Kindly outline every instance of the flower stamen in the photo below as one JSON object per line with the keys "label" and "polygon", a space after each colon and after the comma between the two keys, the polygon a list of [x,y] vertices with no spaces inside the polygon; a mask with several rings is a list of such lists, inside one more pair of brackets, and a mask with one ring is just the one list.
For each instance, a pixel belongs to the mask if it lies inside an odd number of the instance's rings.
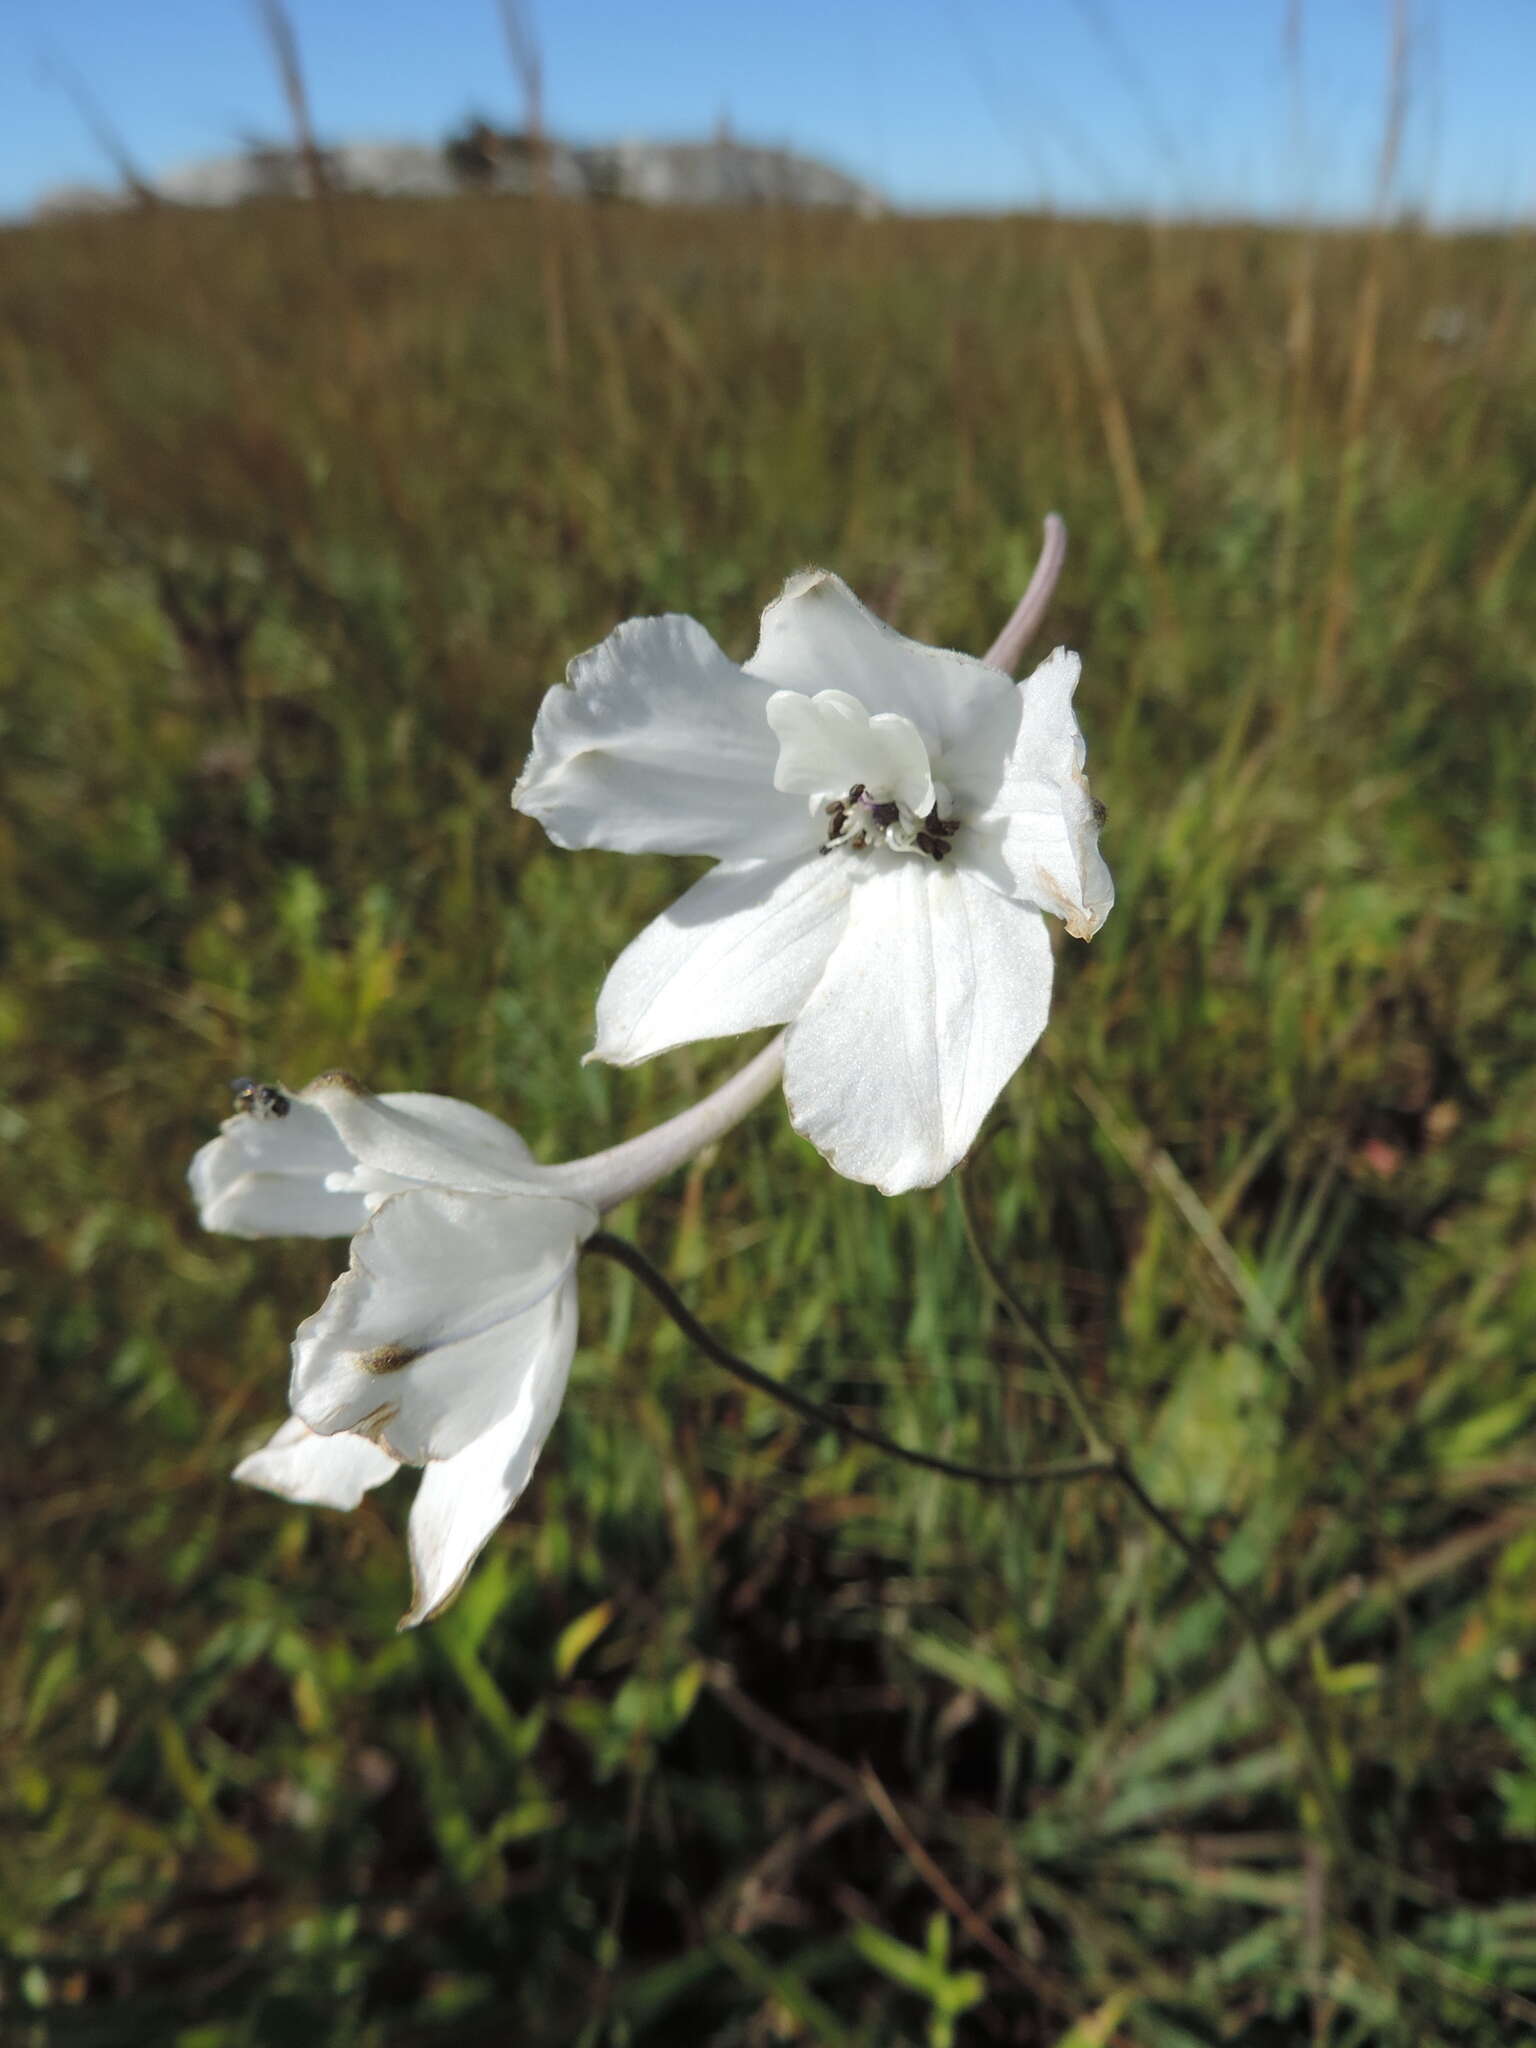
{"label": "flower stamen", "polygon": [[951,841],[960,828],[960,820],[941,818],[937,802],[921,820],[900,801],[872,796],[864,784],[856,782],[844,797],[830,799],[822,806],[828,821],[827,837],[818,852],[825,854],[841,848],[861,853],[876,844],[897,852],[916,851],[940,864],[953,849]]}

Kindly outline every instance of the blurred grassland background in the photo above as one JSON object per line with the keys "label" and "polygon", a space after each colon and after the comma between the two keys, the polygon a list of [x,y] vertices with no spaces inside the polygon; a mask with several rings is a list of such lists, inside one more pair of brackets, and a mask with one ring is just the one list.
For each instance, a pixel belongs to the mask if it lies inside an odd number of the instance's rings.
{"label": "blurred grassland background", "polygon": [[[1034,2044],[1094,2048],[1536,2042],[1536,1316],[1533,666],[1536,662],[1536,270],[1530,238],[639,211],[343,200],[198,216],[167,210],[9,231],[0,242],[0,841],[5,1465],[0,2035],[23,2044],[273,2044]],[[572,1391],[531,1490],[443,1621],[403,1637],[405,1478],[342,1518],[234,1488],[228,1470],[285,1412],[286,1343],[344,1251],[202,1236],[182,1176],[242,1072],[299,1084],[324,1066],[472,1098],[510,1118],[545,1159],[594,1148],[671,1111],[743,1050],[705,1045],[629,1074],[578,1065],[605,963],[688,878],[688,863],[560,853],[506,804],[541,691],[623,616],[691,611],[738,657],[785,573],[822,561],[909,634],[980,649],[1013,603],[1051,507],[1068,519],[1073,554],[1044,636],[1083,650],[1081,705],[1120,903],[1091,951],[1063,941],[1051,1029],[1006,1095],[972,1180],[987,1240],[1131,1442],[1140,1473],[1246,1591],[1288,1680],[1318,1719],[1358,1858],[1338,1867],[1294,1737],[1220,1603],[1104,1482],[991,1497],[839,1445],[705,1367],[623,1274],[592,1264]],[[832,1176],[772,1101],[718,1151],[620,1219],[739,1350],[918,1446],[1015,1461],[1077,1449],[1030,1342],[987,1298],[949,1186],[892,1202]]]}

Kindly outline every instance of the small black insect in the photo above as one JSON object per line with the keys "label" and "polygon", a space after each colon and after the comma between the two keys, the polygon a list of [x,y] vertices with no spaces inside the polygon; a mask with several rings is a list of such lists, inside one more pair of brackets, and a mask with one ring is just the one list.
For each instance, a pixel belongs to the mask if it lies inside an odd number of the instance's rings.
{"label": "small black insect", "polygon": [[230,1083],[236,1113],[250,1115],[259,1120],[285,1117],[290,1111],[290,1101],[282,1089],[271,1084],[259,1083],[247,1077],[239,1077]]}

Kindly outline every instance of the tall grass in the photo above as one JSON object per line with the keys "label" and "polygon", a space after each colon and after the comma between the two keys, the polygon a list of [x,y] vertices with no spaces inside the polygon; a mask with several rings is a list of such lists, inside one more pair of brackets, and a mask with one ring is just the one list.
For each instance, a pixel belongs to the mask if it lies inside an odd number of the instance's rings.
{"label": "tall grass", "polygon": [[[9,1852],[0,1870],[5,2036],[26,2044],[743,2043],[1399,2044],[1536,2040],[1536,1374],[1533,734],[1536,281],[1525,242],[1080,224],[664,215],[473,201],[383,205],[335,196],[327,214],[300,206],[55,224],[0,244],[0,673],[4,678],[0,1013],[9,1196],[0,1230],[8,1485],[0,1705]],[[641,1127],[740,1055],[703,1046],[628,1075],[577,1065],[606,961],[676,889],[686,864],[558,853],[506,805],[540,691],[621,616],[689,610],[737,654],[787,571],[825,561],[909,633],[980,649],[1005,617],[1053,506],[1074,548],[1048,634],[1084,651],[1082,708],[1121,901],[1093,949],[1063,948],[1054,1018],[971,1173],[984,1237],[1129,1443],[1140,1475],[1239,1586],[1324,1745],[1354,1849],[1340,1863],[1292,1728],[1203,1579],[1103,1484],[985,1497],[821,1437],[710,1372],[619,1271],[588,1272],[574,1389],[533,1489],[444,1621],[403,1638],[402,1501],[391,1486],[348,1519],[290,1509],[230,1485],[228,1468],[283,1413],[286,1337],[335,1271],[337,1248],[203,1238],[181,1180],[237,1072],[300,1082],[326,1065],[485,1102],[550,1159]],[[622,1222],[742,1351],[917,1445],[1022,1460],[1076,1449],[1032,1343],[992,1305],[950,1188],[891,1202],[832,1177],[774,1106]]]}

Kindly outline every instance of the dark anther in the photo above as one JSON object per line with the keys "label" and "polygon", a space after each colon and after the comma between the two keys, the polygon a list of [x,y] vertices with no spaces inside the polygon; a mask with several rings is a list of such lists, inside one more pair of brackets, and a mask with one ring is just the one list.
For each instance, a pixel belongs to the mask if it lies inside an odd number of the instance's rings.
{"label": "dark anther", "polygon": [[861,783],[855,783],[848,793],[847,801],[850,805],[857,803],[864,796],[865,786]]}
{"label": "dark anther", "polygon": [[258,1083],[247,1077],[239,1077],[230,1084],[236,1113],[248,1114],[259,1120],[284,1117],[289,1113],[290,1105],[289,1099],[281,1089],[269,1084]]}
{"label": "dark anther", "polygon": [[897,822],[899,815],[899,806],[894,802],[880,802],[872,806],[872,817],[875,824],[881,827],[889,827]]}
{"label": "dark anther", "polygon": [[936,804],[923,821],[928,832],[948,838],[959,829],[959,820],[945,820],[939,817]]}
{"label": "dark anther", "polygon": [[835,838],[842,833],[846,822],[846,810],[844,805],[838,801],[828,806],[831,836]]}

